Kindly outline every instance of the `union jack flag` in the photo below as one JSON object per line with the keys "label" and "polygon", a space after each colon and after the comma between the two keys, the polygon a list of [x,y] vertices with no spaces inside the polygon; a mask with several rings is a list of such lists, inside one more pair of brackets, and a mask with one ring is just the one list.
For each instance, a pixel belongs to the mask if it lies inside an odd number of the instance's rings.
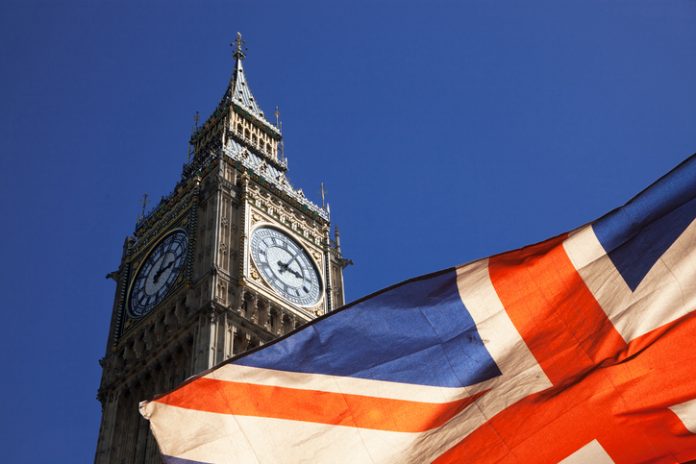
{"label": "union jack flag", "polygon": [[696,200],[696,154],[622,207],[586,226],[538,244],[404,282],[339,309],[258,350],[232,359],[173,390],[141,405],[167,463],[516,463],[675,463],[696,459]]}

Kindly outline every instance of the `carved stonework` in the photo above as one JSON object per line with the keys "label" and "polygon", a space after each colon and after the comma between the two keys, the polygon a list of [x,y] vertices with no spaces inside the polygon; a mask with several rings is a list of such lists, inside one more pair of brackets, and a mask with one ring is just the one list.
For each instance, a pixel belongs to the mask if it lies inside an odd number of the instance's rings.
{"label": "carved stonework", "polygon": [[224,305],[228,304],[227,303],[227,292],[228,294],[227,286],[227,282],[223,281],[219,281],[217,285],[217,289],[216,298],[218,302]]}
{"label": "carved stonework", "polygon": [[[121,263],[112,275],[117,281],[107,350],[101,362],[103,374],[98,393],[103,412],[95,460],[96,464],[119,463],[152,464],[161,462],[156,445],[144,420],[138,414],[138,402],[174,388],[191,375],[209,368],[229,357],[254,348],[291,331],[333,308],[330,302],[341,300],[343,291],[340,247],[329,241],[330,219],[328,210],[315,204],[289,182],[280,129],[267,121],[255,100],[251,108],[241,104],[238,91],[249,92],[244,74],[235,68],[229,87],[222,100],[207,120],[196,128],[190,139],[194,157],[183,167],[181,177],[170,194],[136,224],[134,233],[124,243]],[[306,258],[313,261],[321,281],[320,297],[314,307],[299,307],[269,285],[251,257],[250,241],[256,227],[275,227],[288,235],[306,251]],[[129,317],[127,304],[129,289],[154,245],[174,228],[185,229],[188,242],[184,269],[162,297],[140,318]],[[154,260],[152,276],[166,276],[167,262]]]}
{"label": "carved stonework", "polygon": [[[291,229],[318,246],[322,244],[323,230],[326,224],[321,224],[302,215],[273,195],[269,192],[260,190],[260,187],[254,186],[248,196],[258,211],[263,211],[267,220],[276,221],[285,225],[289,225]],[[261,216],[257,213],[252,215],[253,222],[258,222],[262,220]]]}

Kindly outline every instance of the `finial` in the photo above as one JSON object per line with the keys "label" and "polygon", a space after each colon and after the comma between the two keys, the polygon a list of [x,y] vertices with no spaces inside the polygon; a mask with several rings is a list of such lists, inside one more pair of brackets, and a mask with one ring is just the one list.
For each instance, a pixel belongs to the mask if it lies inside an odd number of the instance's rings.
{"label": "finial", "polygon": [[337,225],[334,226],[334,227],[334,240],[336,247],[337,251],[341,252],[340,235],[339,229]]}
{"label": "finial", "polygon": [[242,34],[239,32],[237,32],[237,36],[235,41],[231,46],[235,48],[235,52],[233,53],[233,57],[237,60],[243,60],[245,57],[245,53],[244,55],[243,48],[244,42],[242,38]]}
{"label": "finial", "polygon": [[280,126],[280,112],[279,107],[280,106],[276,105],[274,115],[275,115],[276,123],[276,127],[279,128]]}
{"label": "finial", "polygon": [[326,207],[326,190],[323,182],[320,183],[320,188],[322,203],[322,208],[325,209]]}
{"label": "finial", "polygon": [[144,193],[142,201],[142,209],[140,217],[140,220],[144,219],[146,211],[148,198],[148,194],[146,193]]}
{"label": "finial", "polygon": [[192,128],[191,137],[189,141],[187,157],[187,162],[191,162],[193,155],[193,138],[198,131],[199,127],[200,115],[198,111],[196,111],[193,118],[194,124]]}

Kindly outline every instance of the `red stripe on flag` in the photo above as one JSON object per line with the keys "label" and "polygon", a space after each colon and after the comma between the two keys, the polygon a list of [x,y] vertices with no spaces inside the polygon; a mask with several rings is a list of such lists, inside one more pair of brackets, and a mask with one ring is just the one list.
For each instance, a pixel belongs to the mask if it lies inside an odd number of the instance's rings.
{"label": "red stripe on flag", "polygon": [[489,268],[491,280],[510,318],[553,384],[557,385],[565,381],[572,381],[574,377],[603,362],[618,355],[625,346],[623,339],[611,323],[573,266],[562,246],[564,236],[517,251],[491,258]]}
{"label": "red stripe on flag", "polygon": [[483,395],[486,391],[457,401],[445,403],[429,403],[300,389],[216,380],[208,378],[200,378],[155,401],[184,408],[223,414],[264,417],[401,432],[422,432],[442,425]]}
{"label": "red stripe on flag", "polygon": [[562,237],[490,259],[491,280],[510,317],[532,352],[555,386],[526,398],[498,414],[438,459],[436,463],[485,462],[558,462],[596,438],[616,463],[633,462],[670,463],[696,459],[696,435],[690,434],[668,407],[696,397],[696,383],[683,380],[696,378],[696,353],[693,349],[693,341],[696,337],[696,317],[693,313],[625,345],[573,267],[562,246]]}

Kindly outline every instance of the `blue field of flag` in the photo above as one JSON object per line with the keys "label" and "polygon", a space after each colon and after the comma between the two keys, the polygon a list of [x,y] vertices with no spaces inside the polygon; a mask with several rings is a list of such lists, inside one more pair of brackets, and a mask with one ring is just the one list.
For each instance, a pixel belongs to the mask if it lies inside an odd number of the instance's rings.
{"label": "blue field of flag", "polygon": [[263,368],[306,373],[323,374],[445,387],[460,387],[472,385],[500,375],[500,370],[484,346],[474,322],[459,296],[455,270],[448,270],[401,284],[316,321],[297,332],[261,350],[235,360],[235,364]]}

